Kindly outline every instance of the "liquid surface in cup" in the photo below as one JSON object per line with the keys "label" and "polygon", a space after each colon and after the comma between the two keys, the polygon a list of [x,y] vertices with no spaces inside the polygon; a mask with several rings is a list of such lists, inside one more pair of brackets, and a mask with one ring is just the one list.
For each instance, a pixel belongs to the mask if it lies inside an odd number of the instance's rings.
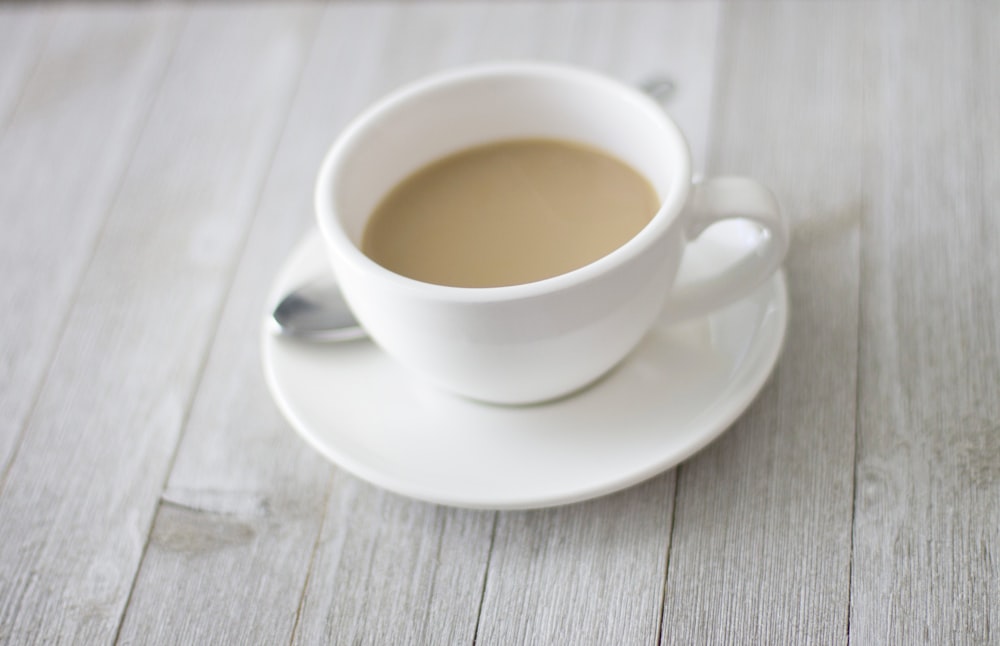
{"label": "liquid surface in cup", "polygon": [[362,251],[377,263],[399,274],[425,282],[462,287],[494,287],[532,282],[571,271],[605,256],[632,238],[648,223],[659,208],[659,199],[646,178],[623,162],[603,152],[571,142],[544,139],[508,140],[460,151],[420,169],[396,186],[381,202],[367,223],[362,240]]}

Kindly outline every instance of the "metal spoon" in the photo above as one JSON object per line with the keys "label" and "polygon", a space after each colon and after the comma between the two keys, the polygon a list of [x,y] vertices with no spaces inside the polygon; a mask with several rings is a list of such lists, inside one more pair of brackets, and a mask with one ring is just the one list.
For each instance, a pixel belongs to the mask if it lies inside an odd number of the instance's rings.
{"label": "metal spoon", "polygon": [[[271,328],[275,334],[313,342],[336,342],[364,338],[368,335],[360,326],[342,297],[339,289],[332,276],[324,275],[315,278],[291,291],[281,299],[271,315]],[[674,82],[667,77],[654,77],[640,84],[641,90],[663,105],[672,97],[676,89]]]}
{"label": "metal spoon", "polygon": [[317,342],[336,342],[364,338],[368,336],[360,326],[344,300],[336,283],[331,275],[324,274],[295,289],[283,297],[273,311],[271,319],[271,328],[276,335],[292,337],[303,340]]}

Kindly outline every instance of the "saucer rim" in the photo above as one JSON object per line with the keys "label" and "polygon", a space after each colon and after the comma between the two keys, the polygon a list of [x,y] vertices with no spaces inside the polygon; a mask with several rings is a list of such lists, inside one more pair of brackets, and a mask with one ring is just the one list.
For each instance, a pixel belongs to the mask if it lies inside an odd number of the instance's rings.
{"label": "saucer rim", "polygon": [[[460,508],[484,510],[529,510],[573,504],[624,490],[654,477],[682,463],[708,446],[730,428],[755,400],[773,373],[784,347],[790,312],[787,282],[784,269],[780,268],[757,289],[767,289],[769,294],[764,301],[774,307],[766,316],[776,316],[774,332],[761,340],[756,352],[760,357],[747,367],[738,390],[717,404],[721,410],[700,422],[696,419],[685,425],[684,434],[690,440],[681,448],[641,468],[631,470],[618,477],[607,478],[584,487],[576,486],[567,491],[536,495],[481,497],[473,499],[457,494],[442,494],[440,489],[395,477],[390,473],[370,466],[323,440],[301,416],[287,399],[279,382],[271,355],[281,340],[274,337],[268,324],[270,313],[265,311],[260,340],[261,364],[269,392],[283,417],[306,443],[337,467],[364,481],[395,494],[424,502]],[[315,245],[319,234],[313,231],[303,237],[288,255],[270,284],[272,293],[298,265],[306,261],[310,245]],[[571,397],[585,397],[591,387],[587,387]],[[467,400],[487,411],[492,405]],[[709,319],[718,314],[713,312],[694,321]],[[759,337],[764,326],[759,326],[754,336]],[[712,411],[707,409],[699,414],[699,418]],[[754,298],[753,294],[742,300]],[[622,363],[630,361],[630,355]]]}

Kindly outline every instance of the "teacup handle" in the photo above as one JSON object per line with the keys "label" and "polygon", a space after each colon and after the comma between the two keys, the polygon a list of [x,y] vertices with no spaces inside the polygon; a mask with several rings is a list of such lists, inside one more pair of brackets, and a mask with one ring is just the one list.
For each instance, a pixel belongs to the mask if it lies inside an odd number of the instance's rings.
{"label": "teacup handle", "polygon": [[757,246],[733,265],[711,276],[674,287],[663,312],[673,322],[703,315],[739,300],[761,284],[777,270],[786,255],[789,244],[789,226],[773,194],[765,187],[752,179],[741,177],[717,177],[695,184],[681,219],[686,242],[694,240],[713,224],[727,219],[740,219],[749,220],[761,226],[764,232]]}

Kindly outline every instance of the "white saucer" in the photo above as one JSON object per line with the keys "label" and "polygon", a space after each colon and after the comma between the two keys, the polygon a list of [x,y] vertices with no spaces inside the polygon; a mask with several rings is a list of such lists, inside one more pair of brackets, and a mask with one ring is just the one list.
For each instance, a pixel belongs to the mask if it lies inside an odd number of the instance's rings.
{"label": "white saucer", "polygon": [[[548,404],[523,407],[501,407],[472,402],[425,386],[393,363],[368,341],[315,346],[272,336],[265,322],[262,340],[263,371],[278,406],[294,428],[319,452],[354,475],[393,492],[431,502],[470,508],[523,509],[571,503],[619,490],[654,476],[686,459],[716,438],[748,407],[773,369],[782,345],[789,313],[785,278],[780,272],[748,298],[707,318],[677,326],[655,328],[633,353],[607,377],[578,395]],[[687,250],[680,279],[690,278],[735,256],[733,249],[745,247],[753,231],[737,222],[715,227]],[[300,244],[274,282],[272,297],[327,268],[321,241],[314,232]]]}

